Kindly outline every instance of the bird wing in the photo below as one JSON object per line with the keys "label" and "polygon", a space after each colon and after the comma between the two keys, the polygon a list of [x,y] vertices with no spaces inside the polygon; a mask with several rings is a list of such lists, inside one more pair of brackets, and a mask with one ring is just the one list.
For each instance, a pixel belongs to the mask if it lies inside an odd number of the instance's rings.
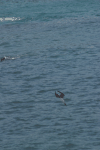
{"label": "bird wing", "polygon": [[65,96],[62,92],[58,91],[60,94],[61,92],[60,97],[63,98]]}
{"label": "bird wing", "polygon": [[55,91],[55,96],[60,98],[60,97]]}

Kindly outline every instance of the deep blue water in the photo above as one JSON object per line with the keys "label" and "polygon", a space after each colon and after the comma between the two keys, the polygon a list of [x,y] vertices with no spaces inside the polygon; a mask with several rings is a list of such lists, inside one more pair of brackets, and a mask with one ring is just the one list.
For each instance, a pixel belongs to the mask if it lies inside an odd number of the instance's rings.
{"label": "deep blue water", "polygon": [[[0,0],[0,59],[4,57],[4,61],[0,62],[0,150],[100,150],[100,1],[98,0],[30,0]],[[67,105],[66,107],[60,100],[61,99],[55,97],[55,91],[59,90],[65,94],[64,99]]]}

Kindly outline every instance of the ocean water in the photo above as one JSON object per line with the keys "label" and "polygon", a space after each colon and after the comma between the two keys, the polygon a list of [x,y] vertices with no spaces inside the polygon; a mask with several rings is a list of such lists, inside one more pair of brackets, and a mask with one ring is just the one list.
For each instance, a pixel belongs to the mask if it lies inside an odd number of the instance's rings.
{"label": "ocean water", "polygon": [[[5,58],[4,60],[0,62],[0,150],[100,150],[100,1],[98,0],[19,0],[0,0],[0,59]],[[66,107],[60,100],[61,99],[55,97],[55,91],[62,91],[65,95],[64,99],[66,103]]]}

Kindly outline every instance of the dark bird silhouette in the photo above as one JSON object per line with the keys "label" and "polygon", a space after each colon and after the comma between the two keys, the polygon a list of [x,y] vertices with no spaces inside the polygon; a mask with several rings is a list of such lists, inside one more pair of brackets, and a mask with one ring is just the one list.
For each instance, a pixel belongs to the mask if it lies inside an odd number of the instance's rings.
{"label": "dark bird silhouette", "polygon": [[60,98],[62,102],[66,105],[66,104],[63,98],[64,96],[64,94],[62,92],[58,91],[58,92],[62,94],[58,95],[55,91],[55,96],[58,98]]}
{"label": "dark bird silhouette", "polygon": [[64,96],[64,94],[62,92],[58,91],[58,92],[62,94],[58,95],[55,91],[55,96],[59,98],[63,98]]}
{"label": "dark bird silhouette", "polygon": [[1,61],[5,60],[5,57],[4,57],[0,59],[2,60]]}

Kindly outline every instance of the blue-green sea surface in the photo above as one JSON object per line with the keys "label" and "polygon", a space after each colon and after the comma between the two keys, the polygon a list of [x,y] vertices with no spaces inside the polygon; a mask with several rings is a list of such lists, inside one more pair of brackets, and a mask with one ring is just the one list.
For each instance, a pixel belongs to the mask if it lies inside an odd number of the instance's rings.
{"label": "blue-green sea surface", "polygon": [[[0,150],[100,150],[100,1],[98,0],[31,0],[0,0],[0,75]],[[64,99],[66,103],[66,106],[62,103],[60,99],[55,97],[55,91],[62,91],[65,95]]]}

